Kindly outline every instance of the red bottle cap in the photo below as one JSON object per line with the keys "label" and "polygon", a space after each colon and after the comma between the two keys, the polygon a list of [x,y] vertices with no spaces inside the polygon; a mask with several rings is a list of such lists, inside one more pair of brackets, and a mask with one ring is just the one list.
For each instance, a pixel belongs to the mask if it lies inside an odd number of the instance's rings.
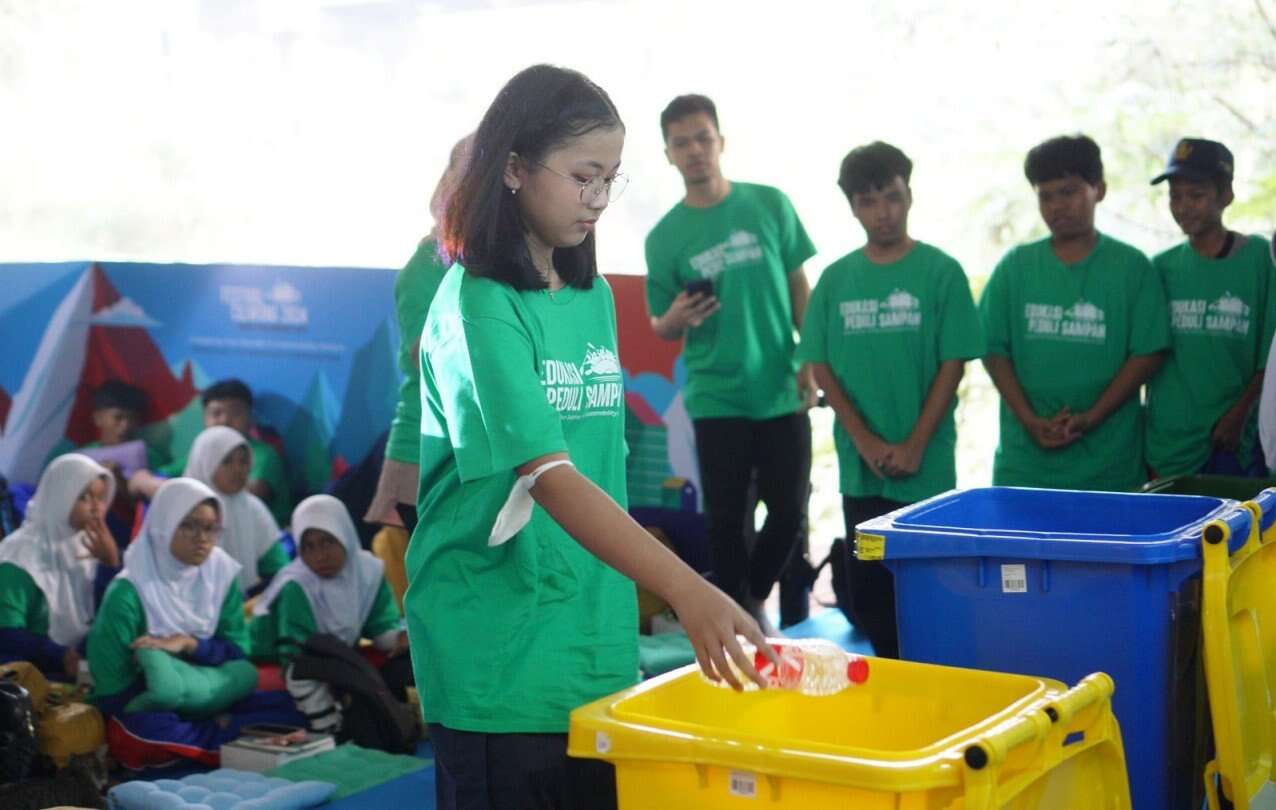
{"label": "red bottle cap", "polygon": [[849,682],[853,684],[862,684],[869,678],[869,665],[866,659],[856,656],[852,656],[849,661],[847,667],[847,677]]}

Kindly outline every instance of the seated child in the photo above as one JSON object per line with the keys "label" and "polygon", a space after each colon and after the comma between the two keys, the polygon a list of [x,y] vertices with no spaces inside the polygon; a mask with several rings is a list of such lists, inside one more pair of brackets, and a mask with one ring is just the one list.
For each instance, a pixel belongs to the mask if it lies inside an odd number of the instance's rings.
{"label": "seated child", "polygon": [[[248,490],[265,502],[278,524],[286,524],[292,504],[282,459],[274,447],[254,436],[254,428],[252,415],[253,397],[251,390],[241,380],[230,378],[210,385],[202,393],[204,427],[223,426],[233,428],[246,438],[253,452],[252,468],[249,477]],[[148,498],[161,483],[163,479],[153,478],[135,483],[131,481],[130,486]],[[176,459],[158,470],[165,476],[181,476],[186,465],[186,459]]]}
{"label": "seated child", "polygon": [[[108,380],[94,390],[91,416],[99,438],[82,446],[83,451],[113,447],[133,441],[141,441],[136,432],[146,416],[148,401],[145,392],[136,386],[117,380]],[[119,545],[127,545],[134,520],[136,501],[128,487],[125,475],[136,471],[121,469],[112,461],[100,461],[116,478],[116,497],[109,507],[106,522]],[[156,470],[163,464],[164,458],[158,449],[146,442],[145,447],[146,470]]]}
{"label": "seated child", "polygon": [[184,475],[211,487],[218,496],[223,506],[223,533],[219,546],[242,566],[238,576],[239,585],[245,594],[251,594],[268,583],[273,576],[289,562],[289,556],[280,541],[281,530],[265,504],[247,489],[253,454],[249,441],[242,434],[228,427],[214,426],[202,431],[193,444],[187,462]]}
{"label": "seated child", "polygon": [[284,692],[253,694],[230,707],[225,713],[209,718],[194,717],[181,711],[126,711],[126,706],[148,686],[134,652],[145,649],[160,650],[200,667],[215,667],[247,656],[250,647],[238,577],[240,565],[216,545],[222,533],[222,512],[217,496],[209,487],[193,479],[180,478],[168,481],[156,492],[138,536],[124,555],[125,567],[106,593],[99,616],[89,634],[87,652],[95,683],[89,698],[109,719],[108,735],[114,756],[129,768],[154,763],[154,750],[161,749],[169,759],[185,758],[215,765],[222,744],[238,737],[241,727],[254,722],[300,725],[303,721]]}
{"label": "seated child", "polygon": [[[147,412],[148,404],[146,393],[136,386],[117,380],[108,380],[94,390],[91,416],[99,438],[85,445],[85,449],[108,447],[139,439],[137,432]],[[147,468],[156,469],[164,462],[158,449],[146,444]]]}
{"label": "seated child", "polygon": [[374,648],[389,656],[380,669],[389,689],[402,700],[405,687],[411,683],[410,660],[407,655],[407,636],[402,628],[400,612],[383,575],[383,563],[360,547],[351,515],[337,498],[320,494],[305,499],[293,512],[292,529],[299,545],[299,557],[282,570],[256,603],[251,631],[256,658],[286,664],[299,653],[302,644],[314,634],[330,634],[353,646],[362,638],[370,639]]}
{"label": "seated child", "polygon": [[82,646],[103,590],[118,570],[120,553],[103,520],[115,492],[115,479],[107,469],[83,455],[72,453],[54,459],[42,475],[21,527],[0,542],[0,663],[26,659],[53,680],[74,680],[78,674]]}

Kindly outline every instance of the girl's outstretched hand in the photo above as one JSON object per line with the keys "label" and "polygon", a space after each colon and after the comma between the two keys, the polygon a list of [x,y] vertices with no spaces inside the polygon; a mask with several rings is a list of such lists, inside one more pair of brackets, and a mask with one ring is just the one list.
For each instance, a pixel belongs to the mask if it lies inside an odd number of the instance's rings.
{"label": "girl's outstretched hand", "polygon": [[767,642],[755,620],[720,590],[694,572],[684,586],[676,589],[671,605],[692,644],[699,666],[706,677],[713,681],[725,680],[734,690],[741,691],[744,687],[727,661],[728,655],[738,669],[764,689],[767,681],[756,670],[754,663],[742,648],[738,636],[742,636],[779,666],[778,656]]}

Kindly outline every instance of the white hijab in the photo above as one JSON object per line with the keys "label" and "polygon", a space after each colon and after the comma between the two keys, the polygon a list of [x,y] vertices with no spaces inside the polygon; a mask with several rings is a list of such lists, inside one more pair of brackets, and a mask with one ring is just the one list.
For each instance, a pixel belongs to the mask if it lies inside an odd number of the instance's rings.
{"label": "white hijab", "polygon": [[78,644],[87,633],[95,610],[93,589],[97,565],[83,546],[84,533],[72,528],[69,521],[70,513],[78,498],[95,478],[102,477],[107,483],[107,504],[114,502],[115,478],[109,471],[85,455],[71,453],[54,458],[42,475],[21,527],[0,542],[0,561],[14,564],[28,573],[42,592],[48,605],[50,639],[67,647]]}
{"label": "white hijab", "polygon": [[383,562],[360,547],[356,527],[343,503],[331,495],[321,494],[308,497],[296,507],[292,515],[291,528],[300,550],[305,532],[309,529],[323,529],[341,541],[346,553],[345,565],[334,578],[324,579],[313,572],[299,556],[279,572],[259,599],[254,609],[254,616],[264,616],[285,584],[295,580],[308,596],[316,622],[317,632],[331,634],[352,645],[357,641],[370,612],[383,580]]}
{"label": "white hijab", "polygon": [[139,534],[125,552],[125,567],[119,576],[132,582],[137,590],[147,617],[147,634],[161,636],[183,633],[203,640],[215,635],[226,596],[241,566],[218,546],[200,566],[186,565],[172,555],[171,543],[178,526],[197,505],[209,500],[220,503],[212,489],[197,481],[187,478],[174,478],[163,484],[152,501]]}
{"label": "white hijab", "polygon": [[252,458],[251,444],[237,430],[224,426],[213,426],[202,431],[194,441],[187,462],[184,475],[201,482],[215,490],[224,506],[222,519],[225,530],[220,546],[242,566],[239,576],[240,588],[246,592],[261,580],[257,572],[258,561],[279,539],[281,531],[269,510],[261,500],[246,489],[234,494],[227,494],[217,489],[213,482],[213,476],[218,467],[232,451],[241,446],[248,450],[250,465]]}

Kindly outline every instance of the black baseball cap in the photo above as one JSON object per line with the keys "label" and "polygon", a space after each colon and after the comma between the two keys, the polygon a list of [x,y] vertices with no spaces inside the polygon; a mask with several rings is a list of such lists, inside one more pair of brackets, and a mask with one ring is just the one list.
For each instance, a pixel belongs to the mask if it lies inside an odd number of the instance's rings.
{"label": "black baseball cap", "polygon": [[1183,138],[1178,141],[1168,160],[1165,171],[1150,182],[1154,185],[1173,177],[1182,177],[1193,180],[1200,180],[1224,177],[1229,180],[1233,178],[1234,158],[1229,149],[1220,142],[1197,138]]}

